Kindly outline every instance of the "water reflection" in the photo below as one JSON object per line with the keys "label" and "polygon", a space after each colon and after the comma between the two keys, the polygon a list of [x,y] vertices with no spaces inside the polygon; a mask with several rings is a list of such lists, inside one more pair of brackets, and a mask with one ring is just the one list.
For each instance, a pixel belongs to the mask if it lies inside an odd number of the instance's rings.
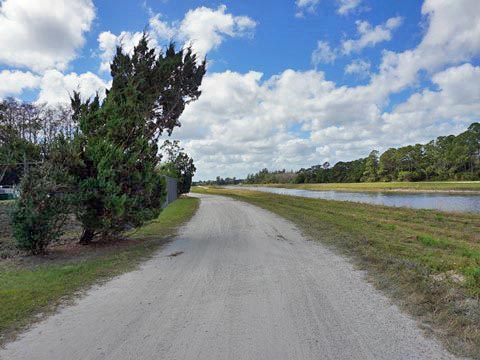
{"label": "water reflection", "polygon": [[457,212],[467,212],[480,213],[480,194],[461,194],[457,193],[453,194],[439,193],[403,193],[381,192],[357,192],[331,191],[316,191],[297,189],[276,188],[262,187],[243,187],[241,188],[285,195],[299,196],[303,197],[342,201],[348,201],[378,205],[392,206],[397,207],[407,207],[421,209],[432,209]]}

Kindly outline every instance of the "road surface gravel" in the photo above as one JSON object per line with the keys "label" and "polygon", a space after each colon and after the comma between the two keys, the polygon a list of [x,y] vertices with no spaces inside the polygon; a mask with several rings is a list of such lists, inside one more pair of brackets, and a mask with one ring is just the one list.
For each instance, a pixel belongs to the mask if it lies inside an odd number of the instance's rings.
{"label": "road surface gravel", "polygon": [[425,337],[415,322],[401,311],[364,279],[364,273],[355,269],[348,261],[315,242],[308,241],[293,224],[271,213],[248,204],[223,197],[196,195],[201,197],[201,205],[196,215],[180,232],[177,239],[135,271],[120,276],[103,285],[92,288],[73,305],[64,307],[54,315],[35,325],[0,352],[0,358],[7,360],[77,360],[100,359],[119,360],[150,359],[154,360],[181,359],[256,359],[260,360],[307,359],[453,359],[451,355],[436,341]]}

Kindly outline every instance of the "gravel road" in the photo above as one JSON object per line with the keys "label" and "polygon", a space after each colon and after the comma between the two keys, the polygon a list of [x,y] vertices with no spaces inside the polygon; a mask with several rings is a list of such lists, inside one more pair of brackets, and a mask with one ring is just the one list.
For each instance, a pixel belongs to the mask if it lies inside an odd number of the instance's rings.
{"label": "gravel road", "polygon": [[175,359],[256,359],[260,360],[303,359],[453,359],[437,342],[425,337],[413,321],[364,280],[364,275],[345,260],[322,246],[304,238],[294,225],[271,213],[247,204],[222,197],[201,195],[201,205],[195,217],[184,227],[175,241],[136,271],[118,277],[104,285],[95,287],[73,305],[64,307],[58,313],[35,325],[0,352],[0,358],[7,360],[72,360],[103,359],[119,360],[150,359],[160,360]]}

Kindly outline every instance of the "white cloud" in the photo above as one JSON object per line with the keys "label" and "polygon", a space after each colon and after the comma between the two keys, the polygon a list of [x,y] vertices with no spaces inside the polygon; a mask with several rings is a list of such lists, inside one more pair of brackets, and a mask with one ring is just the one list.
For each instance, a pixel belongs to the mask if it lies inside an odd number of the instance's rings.
{"label": "white cloud", "polygon": [[314,12],[316,8],[320,1],[321,0],[296,0],[296,2],[295,3],[298,9],[297,13],[294,15],[297,17],[303,17],[305,11],[310,12],[310,13]]}
{"label": "white cloud", "polygon": [[345,67],[345,73],[348,74],[357,74],[359,77],[364,78],[369,76],[370,74],[371,63],[368,62],[360,59],[358,59],[353,61]]}
{"label": "white cloud", "polygon": [[[143,35],[143,32],[136,32],[134,33],[126,31],[122,31],[118,36],[109,31],[100,33],[97,40],[99,44],[101,63],[99,69],[100,72],[110,72],[110,64],[115,54],[117,46],[121,46],[124,51],[130,54],[133,52],[134,48],[139,42]],[[158,48],[158,44],[156,38],[150,35],[149,40],[149,46],[152,48]]]}
{"label": "white cloud", "polygon": [[353,52],[359,52],[366,47],[372,47],[381,42],[392,40],[392,31],[398,28],[402,23],[403,19],[400,17],[394,17],[389,19],[383,24],[373,27],[366,21],[356,21],[357,31],[359,35],[358,39],[349,39],[342,42],[341,50],[343,54],[347,55]]}
{"label": "white cloud", "polygon": [[400,17],[394,17],[389,19],[383,24],[373,27],[366,21],[356,21],[358,37],[357,39],[349,39],[343,40],[340,47],[332,49],[328,42],[324,41],[318,41],[316,49],[312,53],[312,64],[316,66],[321,63],[334,63],[337,58],[342,55],[345,56],[349,55],[354,52],[359,52],[367,47],[372,47],[381,42],[392,40],[392,32],[402,24],[403,19]]}
{"label": "white cloud", "polygon": [[[201,59],[210,51],[217,48],[224,42],[227,37],[251,37],[256,26],[256,22],[247,16],[235,16],[231,13],[227,13],[227,6],[221,5],[217,9],[213,9],[206,7],[200,7],[188,11],[185,15],[182,21],[170,23],[162,20],[160,14],[152,15],[149,22],[149,28],[148,35],[150,36],[151,46],[158,47],[158,44],[173,40],[179,41],[185,45],[190,45]],[[98,38],[99,46],[101,52],[100,57],[102,61],[100,68],[101,72],[109,69],[109,64],[115,52],[116,46],[121,44],[127,52],[131,51],[142,35],[140,32],[134,33],[125,31],[117,36],[109,32],[104,32],[100,34]]]}
{"label": "white cloud", "polygon": [[469,64],[465,64],[449,68],[433,75],[432,80],[439,90],[432,90],[426,89],[413,95],[405,102],[395,107],[391,113],[385,113],[382,117],[384,121],[383,131],[387,132],[396,131],[400,128],[408,128],[408,135],[407,140],[416,141],[423,139],[427,140],[438,135],[438,128],[450,124],[446,127],[452,127],[449,121],[454,121],[453,129],[449,129],[445,134],[452,131],[459,132],[473,122],[479,120],[480,114],[480,72],[480,67]]}
{"label": "white cloud", "polygon": [[42,75],[36,75],[28,72],[4,70],[0,72],[0,99],[10,96],[20,95],[24,90],[29,89],[40,90],[36,102],[53,104],[58,103],[69,103],[73,91],[79,91],[83,99],[91,98],[98,92],[102,99],[105,94],[105,89],[109,88],[112,84],[106,82],[90,72],[80,74],[74,73],[64,74],[57,70],[48,70]]}
{"label": "white cloud", "polygon": [[209,8],[203,7],[188,11],[179,27],[179,37],[186,40],[200,56],[206,55],[209,51],[218,47],[224,40],[226,36],[231,37],[237,37],[248,36],[255,27],[256,23],[248,17],[244,16],[234,16],[226,12],[226,6],[222,5],[215,11]]}
{"label": "white cloud", "polygon": [[72,60],[76,57],[78,49],[82,47],[85,41],[84,33],[90,30],[92,22],[95,17],[95,9],[91,0],[44,0],[40,1],[22,0],[5,0],[0,3],[0,52],[0,62],[12,66],[27,68],[37,72],[52,68],[64,70]]}
{"label": "white cloud", "polygon": [[357,9],[360,4],[361,4],[362,0],[338,0],[338,7],[337,12],[341,15],[347,15]]}
{"label": "white cloud", "polygon": [[325,63],[328,64],[332,63],[336,60],[337,56],[337,52],[333,49],[332,50],[328,42],[324,41],[318,41],[317,43],[317,47],[312,53],[311,60],[312,64],[316,67],[317,66],[321,63]]}
{"label": "white cloud", "polygon": [[0,73],[0,99],[10,96],[20,95],[25,89],[32,89],[37,87],[39,83],[39,77],[29,72],[3,70]]}
{"label": "white cloud", "polygon": [[115,54],[116,47],[119,43],[117,36],[109,31],[105,32],[101,32],[98,37],[99,48],[101,52],[100,56],[101,60],[100,70],[101,72],[110,70],[110,62],[113,58]]}
{"label": "white cloud", "polygon": [[79,75],[75,73],[70,73],[65,75],[56,70],[47,70],[40,81],[40,91],[36,103],[47,103],[51,104],[58,103],[69,103],[70,97],[74,91],[79,91],[83,99],[86,99],[95,96],[97,92],[103,98],[105,94],[105,89],[111,86],[105,82],[94,74],[90,72],[84,73]]}
{"label": "white cloud", "polygon": [[448,65],[453,65],[468,61],[480,54],[480,1],[474,0],[443,1],[433,0],[425,0],[421,10],[428,22],[428,27],[422,40],[416,48],[399,53],[388,51],[384,53],[379,73],[374,76],[372,86],[382,88],[385,93],[397,92],[415,83],[420,70],[425,70],[430,73],[436,71]]}
{"label": "white cloud", "polygon": [[163,39],[170,40],[174,39],[177,35],[178,31],[175,25],[169,25],[168,22],[160,20],[162,14],[157,14],[150,17],[149,24],[152,30],[159,38]]}
{"label": "white cloud", "polygon": [[[199,170],[197,179],[213,178],[218,175],[241,177],[265,167],[295,169],[329,161],[349,160],[365,156],[374,148],[383,151],[389,147],[428,141],[438,136],[464,131],[470,123],[480,118],[480,67],[469,63],[480,56],[480,2],[475,0],[441,1],[426,0],[422,8],[426,21],[425,35],[417,46],[400,54],[385,50],[378,72],[373,73],[370,83],[360,86],[340,86],[326,79],[322,72],[288,70],[264,80],[259,72],[236,73],[232,72],[207,74],[202,88],[203,93],[199,100],[189,105],[181,119],[184,126],[174,132],[193,156]],[[418,84],[416,78],[419,70],[425,70],[435,89],[420,89],[406,101],[389,111],[385,111],[392,93]],[[358,60],[347,66],[348,72],[367,71],[368,65]],[[329,61],[337,54],[328,47],[323,58]],[[384,26],[394,27],[395,23],[390,22]]]}
{"label": "white cloud", "polygon": [[[313,71],[302,72],[291,70],[286,70],[280,74],[264,80],[259,72],[250,72],[243,74],[231,72],[208,74],[202,86],[203,93],[198,101],[189,105],[181,119],[183,126],[175,132],[174,136],[179,137],[198,163],[200,178],[216,177],[216,175],[245,176],[245,171],[255,171],[263,167],[276,168],[297,168],[333,158],[348,145],[351,150],[349,156],[356,155],[362,144],[372,145],[368,137],[375,134],[360,129],[363,125],[377,121],[382,114],[376,103],[381,101],[376,96],[365,88],[336,87],[334,83],[326,80],[323,72]],[[349,127],[357,121],[359,126],[353,131],[357,139],[330,141],[331,148],[325,148],[323,129],[335,126]],[[299,138],[299,125],[305,134],[305,139]]]}

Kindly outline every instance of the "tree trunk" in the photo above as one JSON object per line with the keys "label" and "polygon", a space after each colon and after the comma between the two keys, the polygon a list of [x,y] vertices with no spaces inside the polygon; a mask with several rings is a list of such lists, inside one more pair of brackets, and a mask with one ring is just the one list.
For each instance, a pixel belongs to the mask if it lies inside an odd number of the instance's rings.
{"label": "tree trunk", "polygon": [[85,228],[81,236],[79,243],[83,245],[86,245],[90,244],[95,234],[93,230],[86,228]]}

